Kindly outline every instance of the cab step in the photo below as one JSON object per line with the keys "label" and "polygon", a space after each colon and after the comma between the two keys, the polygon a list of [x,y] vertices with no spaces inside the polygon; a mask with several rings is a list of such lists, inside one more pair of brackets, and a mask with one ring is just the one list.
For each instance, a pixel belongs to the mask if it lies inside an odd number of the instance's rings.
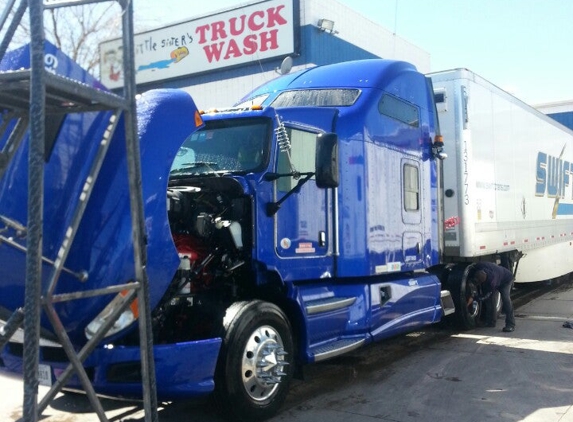
{"label": "cab step", "polygon": [[311,352],[313,353],[315,362],[321,361],[332,358],[357,349],[365,344],[368,338],[367,336],[358,338],[344,339],[338,340],[324,344],[312,349]]}

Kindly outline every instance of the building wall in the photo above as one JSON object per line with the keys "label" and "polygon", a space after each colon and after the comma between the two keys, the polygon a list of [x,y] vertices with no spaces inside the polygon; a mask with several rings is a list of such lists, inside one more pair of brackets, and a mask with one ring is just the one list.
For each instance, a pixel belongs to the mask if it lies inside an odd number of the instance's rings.
{"label": "building wall", "polygon": [[[422,49],[394,34],[388,29],[383,27],[357,12],[353,9],[334,0],[301,0],[301,26],[307,26],[314,29],[311,33],[310,46],[311,56],[309,61],[318,65],[350,60],[354,59],[354,54],[363,54],[358,52],[367,52],[373,57],[403,60],[414,64],[422,72],[427,74],[430,70],[430,54]],[[316,27],[318,20],[324,18],[335,21],[334,28],[337,33],[333,35],[320,31]],[[342,51],[332,47],[341,47],[336,43],[343,44]]]}
{"label": "building wall", "polygon": [[[296,14],[297,4],[300,5],[300,27],[295,29],[295,44],[298,48],[298,54],[294,54],[292,72],[312,66],[359,59],[386,58],[404,60],[413,63],[421,71],[425,73],[430,71],[430,53],[401,38],[348,7],[335,0],[293,0]],[[200,109],[231,106],[249,92],[279,75],[278,71],[282,58],[252,63],[233,68],[139,86],[140,91],[158,87],[180,88],[190,93]],[[321,31],[317,26],[318,20],[323,18],[334,21],[334,33]],[[242,5],[247,6],[256,2]]]}
{"label": "building wall", "polygon": [[535,107],[540,111],[545,114],[567,127],[573,130],[573,99],[568,101],[564,101],[551,103],[541,104]]}
{"label": "building wall", "polygon": [[551,117],[560,123],[569,128],[573,130],[573,111],[568,111],[570,112],[555,113],[551,113],[547,115]]}

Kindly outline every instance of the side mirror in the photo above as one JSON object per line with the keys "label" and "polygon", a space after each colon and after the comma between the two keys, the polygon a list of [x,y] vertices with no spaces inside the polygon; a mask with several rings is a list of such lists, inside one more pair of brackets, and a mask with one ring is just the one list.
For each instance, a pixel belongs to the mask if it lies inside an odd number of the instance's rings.
{"label": "side mirror", "polygon": [[317,134],[316,143],[315,168],[315,176],[317,188],[334,188],[339,186],[339,165],[338,142],[338,137],[335,133]]}

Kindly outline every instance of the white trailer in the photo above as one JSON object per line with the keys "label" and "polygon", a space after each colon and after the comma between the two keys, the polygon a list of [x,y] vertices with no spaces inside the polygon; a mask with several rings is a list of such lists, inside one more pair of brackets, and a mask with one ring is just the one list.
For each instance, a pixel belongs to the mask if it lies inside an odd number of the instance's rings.
{"label": "white trailer", "polygon": [[573,272],[573,160],[573,132],[545,115],[467,69],[458,69],[430,74],[434,87],[440,126],[448,158],[443,161],[444,222],[443,245],[444,260],[453,262],[502,259],[507,258],[517,263],[516,282],[529,282],[545,280]]}

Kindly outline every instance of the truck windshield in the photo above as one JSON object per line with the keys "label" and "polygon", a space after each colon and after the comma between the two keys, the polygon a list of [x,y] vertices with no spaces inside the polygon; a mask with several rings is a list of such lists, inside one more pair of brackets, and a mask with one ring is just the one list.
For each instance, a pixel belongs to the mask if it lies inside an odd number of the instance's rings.
{"label": "truck windshield", "polygon": [[324,107],[331,107],[350,106],[355,103],[359,96],[361,90],[355,89],[308,89],[306,90],[298,90],[286,91],[278,95],[271,105],[276,108],[283,107],[309,106]]}
{"label": "truck windshield", "polygon": [[178,152],[173,163],[170,174],[171,176],[195,174],[204,174],[236,172],[247,172],[259,170],[267,162],[270,133],[270,121],[259,119],[240,120],[226,120],[207,122],[203,129],[194,133],[185,140]]}

